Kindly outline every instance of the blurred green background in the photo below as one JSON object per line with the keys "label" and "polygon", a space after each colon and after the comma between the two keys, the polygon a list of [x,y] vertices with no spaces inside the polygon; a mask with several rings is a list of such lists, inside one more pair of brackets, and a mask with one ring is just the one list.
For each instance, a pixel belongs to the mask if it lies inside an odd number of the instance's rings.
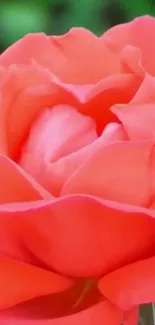
{"label": "blurred green background", "polygon": [[4,49],[27,33],[32,32],[38,32],[43,31],[48,34],[60,34],[64,33],[73,26],[82,26],[88,28],[98,35],[102,34],[108,27],[133,19],[134,17],[146,14],[150,14],[155,15],[155,0],[34,0],[0,0],[0,51],[2,52]]}

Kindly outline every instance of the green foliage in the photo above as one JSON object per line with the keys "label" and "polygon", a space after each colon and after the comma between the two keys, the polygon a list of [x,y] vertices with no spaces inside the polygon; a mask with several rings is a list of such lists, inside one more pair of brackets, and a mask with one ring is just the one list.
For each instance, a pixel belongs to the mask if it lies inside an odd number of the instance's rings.
{"label": "green foliage", "polygon": [[82,26],[88,28],[98,35],[102,34],[109,27],[132,19],[137,16],[145,14],[150,14],[155,15],[155,1],[141,0],[62,0],[36,0],[38,1],[30,0],[25,1],[19,0],[1,0],[0,5],[0,46],[1,50],[6,48],[12,43],[26,34],[30,32],[38,32],[43,31],[48,34],[61,34],[66,32],[73,26]]}
{"label": "green foliage", "polygon": [[13,42],[20,38],[27,33],[33,32],[38,32],[43,30],[47,30],[48,24],[47,25],[46,15],[46,11],[41,8],[42,7],[37,7],[31,3],[28,5],[25,3],[20,4],[22,3],[15,2],[14,5],[12,2],[11,4],[7,3],[0,5],[2,9],[1,24],[2,35],[1,36],[4,46],[6,47]]}

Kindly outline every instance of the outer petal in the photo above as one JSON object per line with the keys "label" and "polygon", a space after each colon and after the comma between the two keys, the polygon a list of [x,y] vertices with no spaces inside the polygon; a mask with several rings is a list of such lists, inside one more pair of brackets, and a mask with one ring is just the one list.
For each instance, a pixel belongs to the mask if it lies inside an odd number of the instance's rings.
{"label": "outer petal", "polygon": [[118,142],[105,146],[104,143],[104,139],[101,138],[94,147],[93,153],[77,170],[69,179],[62,191],[62,195],[65,195],[77,193],[81,193],[93,195],[110,200],[122,202],[122,203],[133,204],[144,206],[148,206],[154,194],[155,185],[154,160],[154,145],[151,141],[138,143],[132,142]]}
{"label": "outer petal", "polygon": [[15,65],[11,66],[7,73],[5,78],[0,85],[1,105],[1,123],[0,128],[3,132],[3,139],[5,134],[7,141],[7,150],[4,151],[8,152],[12,156],[17,159],[19,158],[20,148],[28,134],[29,129],[33,121],[41,110],[47,105],[51,103],[54,98],[54,89],[50,87],[51,75],[44,69],[39,68],[34,62],[30,66],[17,66]]}
{"label": "outer petal", "polygon": [[154,58],[155,54],[155,50],[150,36],[151,34],[152,36],[155,31],[155,20],[153,17],[145,16],[143,17],[137,18],[132,21],[128,23],[119,25],[107,31],[102,37],[103,40],[111,50],[116,51],[120,51],[127,45],[132,45],[137,47],[141,49],[142,57],[142,62],[144,67],[150,74],[155,75]]}
{"label": "outer petal", "polygon": [[18,165],[8,158],[4,156],[0,155],[0,180],[1,184],[0,189],[0,204],[4,203],[27,202],[32,201],[44,199],[50,199],[52,198],[50,194],[43,188],[28,174],[20,167]]}
{"label": "outer petal", "polygon": [[120,69],[120,64],[119,55],[114,53],[98,38],[86,29],[82,28],[72,28],[67,34],[60,36],[55,37],[51,37],[53,55],[53,59],[55,67],[55,71],[57,75],[61,77],[63,81],[76,84],[87,84],[94,83],[100,80],[106,76],[114,74],[119,73]]}
{"label": "outer petal", "polygon": [[74,283],[71,280],[53,273],[36,267],[31,265],[15,261],[1,256],[0,259],[0,288],[1,286],[0,295],[0,309],[8,308],[14,305],[33,298],[35,297],[52,293],[56,293],[65,290]]}
{"label": "outer petal", "polygon": [[7,68],[11,65],[14,64],[29,64],[32,58],[33,59],[34,59],[39,63],[44,66],[48,68],[52,63],[51,60],[51,45],[50,38],[45,35],[46,34],[40,33],[42,34],[31,34],[27,35],[22,39],[18,41],[9,47],[6,51],[1,54],[0,59],[0,65],[1,65]]}
{"label": "outer petal", "polygon": [[6,72],[6,68],[5,68],[2,66],[0,66],[0,84],[2,82],[5,77]]}
{"label": "outer petal", "polygon": [[110,109],[119,119],[122,123],[130,139],[133,140],[153,138],[155,134],[155,78],[149,75],[146,75],[144,81],[134,97],[128,105],[116,105]]}
{"label": "outer petal", "polygon": [[37,265],[41,264],[56,270],[62,274],[79,277],[89,277],[102,275],[123,265],[140,259],[149,257],[153,255],[155,250],[155,220],[146,214],[150,211],[145,209],[127,206],[105,201],[100,201],[91,197],[74,196],[62,198],[53,202],[43,202],[29,203],[29,206],[24,204],[0,206],[0,223],[1,253],[7,255],[15,257]]}
{"label": "outer petal", "polygon": [[119,72],[120,64],[118,55],[114,53],[98,38],[90,32],[85,29],[79,28],[72,28],[69,32],[62,36],[57,36],[49,37],[43,34],[34,34],[28,35],[13,45],[2,54],[0,58],[0,65],[7,67],[13,63],[20,64],[28,64],[32,58],[40,64],[59,76],[64,82],[78,84],[87,84],[94,83],[106,76]]}
{"label": "outer petal", "polygon": [[109,300],[120,308],[126,310],[134,306],[146,303],[150,303],[155,301],[155,257],[137,262],[133,264],[128,265],[102,278],[99,283],[99,288],[106,298],[110,299]]}
{"label": "outer petal", "polygon": [[[0,152],[5,153],[7,152],[7,141],[5,131],[5,126],[3,124],[3,118],[1,110],[0,112]],[[4,67],[0,66],[0,84],[3,83],[6,73],[6,69]],[[2,106],[2,96],[0,93],[0,106]]]}
{"label": "outer petal", "polygon": [[83,311],[79,313],[74,314],[70,316],[48,320],[49,319],[32,320],[16,319],[14,318],[10,319],[0,318],[0,324],[7,325],[74,325],[84,325],[103,325],[101,324],[110,325],[120,325],[122,318],[122,313],[116,308],[113,305],[106,301],[104,301],[100,303],[95,305],[90,308]]}

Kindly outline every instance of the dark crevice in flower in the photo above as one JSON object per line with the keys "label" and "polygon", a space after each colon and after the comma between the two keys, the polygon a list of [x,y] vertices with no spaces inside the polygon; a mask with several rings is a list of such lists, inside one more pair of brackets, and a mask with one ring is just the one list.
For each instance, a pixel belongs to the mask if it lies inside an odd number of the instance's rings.
{"label": "dark crevice in flower", "polygon": [[77,280],[77,283],[71,288],[65,291],[59,293],[46,296],[41,296],[19,304],[8,309],[3,313],[9,317],[16,317],[17,319],[24,318],[28,320],[33,319],[37,320],[38,319],[50,319],[63,317],[78,313],[86,309],[103,300],[103,296],[102,296],[97,288],[97,281],[91,280]]}

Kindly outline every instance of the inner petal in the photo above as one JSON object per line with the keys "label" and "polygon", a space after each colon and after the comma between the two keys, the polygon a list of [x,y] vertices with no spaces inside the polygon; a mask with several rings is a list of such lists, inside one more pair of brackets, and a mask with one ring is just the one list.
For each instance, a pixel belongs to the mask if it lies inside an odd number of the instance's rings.
{"label": "inner petal", "polygon": [[[30,173],[41,183],[46,187],[44,175],[43,171],[49,163],[56,162],[62,158],[69,155],[74,152],[90,144],[97,139],[96,126],[94,121],[90,117],[81,115],[75,108],[65,105],[60,105],[55,107],[52,109],[46,109],[43,113],[39,119],[33,126],[30,133],[29,138],[23,150],[20,161],[20,165]],[[52,179],[47,181],[52,183]]]}

